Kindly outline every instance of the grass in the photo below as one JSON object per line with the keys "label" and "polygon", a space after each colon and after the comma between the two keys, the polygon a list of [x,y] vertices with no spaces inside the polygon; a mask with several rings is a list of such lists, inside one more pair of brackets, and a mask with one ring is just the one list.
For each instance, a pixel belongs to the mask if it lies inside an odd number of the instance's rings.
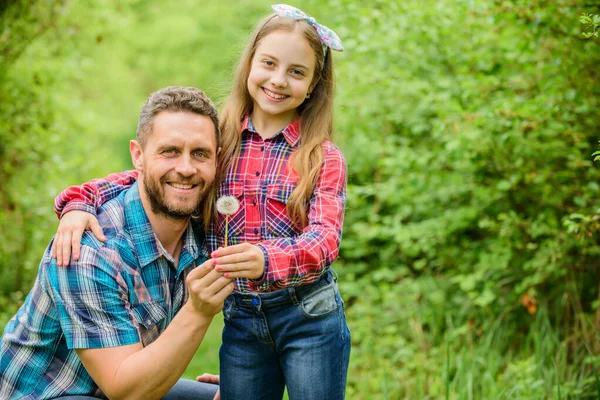
{"label": "grass", "polygon": [[219,350],[221,343],[221,334],[223,326],[223,316],[220,312],[214,319],[208,330],[202,343],[184,373],[183,377],[189,379],[194,379],[199,375],[203,373],[219,374]]}
{"label": "grass", "polygon": [[[593,333],[592,314],[577,313],[577,318],[588,321],[588,326],[582,322],[576,326],[571,322],[567,325],[556,317],[562,309],[543,305],[533,316],[520,309],[501,315],[490,314],[490,319],[471,319],[463,316],[472,311],[459,305],[450,309],[444,302],[457,294],[449,291],[436,280],[421,276],[419,279],[401,281],[387,287],[366,287],[347,309],[348,323],[352,332],[353,345],[349,372],[347,397],[353,400],[392,399],[502,400],[507,399],[536,400],[579,400],[600,399],[600,359],[597,355],[599,333]],[[439,298],[444,301],[433,302]]]}
{"label": "grass", "polygon": [[[364,295],[349,311],[349,324],[353,332],[353,348],[349,373],[347,397],[354,400],[410,398],[421,399],[473,400],[478,399],[563,399],[584,400],[600,398],[599,358],[594,351],[593,341],[575,346],[561,338],[559,330],[551,324],[547,310],[542,307],[532,319],[529,331],[520,334],[505,320],[499,319],[479,333],[473,333],[472,328],[455,325],[451,319],[440,318],[436,327],[433,318],[438,312],[430,304],[425,307],[433,312],[428,316],[424,313],[419,314],[419,307],[398,307],[395,300],[389,311],[386,303],[373,308],[374,302]],[[202,343],[184,374],[184,378],[193,379],[204,372],[218,374],[223,315],[217,314]],[[0,297],[0,329],[15,311],[17,303]],[[402,313],[397,319],[418,321],[428,329],[417,329],[420,336],[413,335],[416,325],[400,323],[391,316]],[[520,347],[507,346],[507,340],[520,336]],[[366,316],[360,312],[361,306],[370,313]],[[442,324],[448,327],[445,331],[441,329]]]}
{"label": "grass", "polygon": [[[600,395],[600,380],[593,362],[591,366],[593,374],[587,374],[588,380],[576,370],[582,367],[580,363],[571,364],[566,362],[565,349],[549,325],[546,315],[539,315],[536,321],[532,323],[532,331],[524,337],[524,347],[519,353],[506,352],[502,343],[504,338],[510,335],[509,328],[501,323],[494,326],[475,343],[461,340],[463,336],[449,337],[439,343],[439,351],[426,351],[428,361],[418,362],[419,366],[404,366],[408,375],[404,377],[406,386],[401,390],[394,382],[394,373],[384,372],[379,376],[380,398],[402,398],[402,394],[412,398],[436,398],[427,387],[434,387],[436,371],[442,377],[437,391],[439,398],[452,399],[474,399],[478,398],[505,399],[519,398],[524,399],[554,398],[587,399]],[[218,314],[211,325],[202,344],[186,370],[184,377],[191,379],[204,372],[218,374],[219,368],[218,352],[220,347],[223,322],[222,314]],[[368,399],[378,391],[368,385],[356,387],[356,382],[370,376],[377,375],[377,367],[364,376],[365,371],[357,365],[366,362],[363,357],[354,357],[348,379],[353,387],[348,394],[349,398]],[[369,354],[367,364],[377,365],[382,362],[381,354]],[[593,358],[591,351],[585,346],[589,356]],[[360,322],[349,321],[352,325]],[[419,352],[413,355],[418,359]],[[357,356],[360,350],[355,348]],[[565,391],[570,393],[565,397]]]}

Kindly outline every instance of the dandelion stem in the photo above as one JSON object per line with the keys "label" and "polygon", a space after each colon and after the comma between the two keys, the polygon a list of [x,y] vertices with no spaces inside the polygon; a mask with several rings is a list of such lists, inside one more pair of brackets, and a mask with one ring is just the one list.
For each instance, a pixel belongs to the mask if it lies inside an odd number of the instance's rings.
{"label": "dandelion stem", "polygon": [[227,247],[228,245],[228,219],[229,215],[226,215],[226,224],[225,229],[224,246]]}

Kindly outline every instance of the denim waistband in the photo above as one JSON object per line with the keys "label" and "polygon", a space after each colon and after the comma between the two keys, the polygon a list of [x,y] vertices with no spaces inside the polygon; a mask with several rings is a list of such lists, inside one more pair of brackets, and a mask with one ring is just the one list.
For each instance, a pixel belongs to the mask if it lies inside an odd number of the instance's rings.
{"label": "denim waistband", "polygon": [[291,287],[275,291],[267,292],[233,292],[231,296],[237,306],[255,308],[259,309],[272,307],[287,303],[297,304],[308,294],[319,288],[327,285],[337,280],[337,275],[334,270],[328,269],[318,280],[312,283],[296,287]]}

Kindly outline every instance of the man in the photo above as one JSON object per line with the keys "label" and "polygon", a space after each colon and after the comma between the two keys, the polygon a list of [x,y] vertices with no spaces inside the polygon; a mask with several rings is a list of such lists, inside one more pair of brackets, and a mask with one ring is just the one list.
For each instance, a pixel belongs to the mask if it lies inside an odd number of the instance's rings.
{"label": "man", "polygon": [[[203,338],[215,314],[222,309],[224,300],[232,291],[233,283],[214,269],[201,238],[201,230],[190,217],[213,190],[218,150],[218,129],[217,112],[203,92],[195,88],[170,87],[151,94],[141,112],[136,138],[129,143],[132,160],[139,175],[138,183],[101,207],[97,217],[108,241],[100,242],[89,231],[84,234],[80,256],[66,268],[57,266],[48,248],[41,262],[37,279],[24,304],[5,328],[0,349],[0,399],[48,399],[62,397],[89,399],[98,397],[147,399],[160,398],[181,398],[183,392],[196,399],[212,398],[218,386],[180,379]],[[210,375],[206,381],[218,379]]]}

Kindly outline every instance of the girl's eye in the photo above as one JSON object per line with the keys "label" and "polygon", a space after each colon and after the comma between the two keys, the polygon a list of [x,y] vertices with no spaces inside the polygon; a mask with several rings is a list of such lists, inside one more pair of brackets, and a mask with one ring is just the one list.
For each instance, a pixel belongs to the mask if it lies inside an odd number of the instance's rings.
{"label": "girl's eye", "polygon": [[296,76],[304,76],[304,72],[300,70],[296,69],[295,69],[291,71],[292,74]]}
{"label": "girl's eye", "polygon": [[275,65],[275,63],[273,61],[267,60],[263,62],[265,63],[264,64],[270,67],[276,66]]}

